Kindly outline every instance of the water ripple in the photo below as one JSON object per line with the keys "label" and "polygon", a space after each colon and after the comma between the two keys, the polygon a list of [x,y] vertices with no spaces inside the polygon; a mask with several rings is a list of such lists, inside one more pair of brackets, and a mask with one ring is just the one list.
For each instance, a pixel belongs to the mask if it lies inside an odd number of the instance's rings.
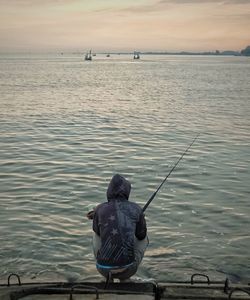
{"label": "water ripple", "polygon": [[92,230],[91,222],[85,218],[86,213],[99,203],[105,201],[108,182],[114,173],[119,172],[128,177],[132,183],[131,199],[143,206],[199,131],[200,137],[182,160],[146,211],[150,244],[138,273],[142,277],[155,278],[162,281],[173,279],[187,280],[193,272],[206,272],[211,278],[224,279],[225,273],[237,280],[249,277],[249,224],[250,207],[249,202],[249,141],[249,85],[246,79],[250,76],[250,62],[242,57],[231,57],[224,61],[222,57],[146,57],[137,65],[123,56],[108,62],[101,58],[87,65],[78,56],[63,57],[41,56],[1,58],[0,141],[0,231],[0,254],[1,260],[0,277],[12,272],[17,272],[27,278],[50,276],[67,278],[92,277],[96,276],[91,240]]}

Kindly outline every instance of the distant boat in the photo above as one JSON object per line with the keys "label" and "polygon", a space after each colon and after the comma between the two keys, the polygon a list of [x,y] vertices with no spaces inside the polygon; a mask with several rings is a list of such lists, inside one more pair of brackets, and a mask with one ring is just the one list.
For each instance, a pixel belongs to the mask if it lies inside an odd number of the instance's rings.
{"label": "distant boat", "polygon": [[92,57],[91,50],[85,54],[85,60],[90,61],[92,60]]}
{"label": "distant boat", "polygon": [[110,57],[110,54],[107,54],[106,57]]}
{"label": "distant boat", "polygon": [[134,59],[140,59],[140,57],[139,52],[136,52],[135,50],[134,55]]}

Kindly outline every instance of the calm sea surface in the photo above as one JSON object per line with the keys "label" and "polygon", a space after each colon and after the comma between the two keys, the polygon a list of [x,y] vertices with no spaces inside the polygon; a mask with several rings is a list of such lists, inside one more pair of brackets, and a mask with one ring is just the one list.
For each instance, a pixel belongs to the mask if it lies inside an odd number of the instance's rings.
{"label": "calm sea surface", "polygon": [[91,242],[92,238],[92,223],[84,216],[95,205],[106,200],[106,189],[112,174],[121,173],[132,182],[131,199],[143,206],[196,135],[201,134],[146,211],[150,244],[136,276],[144,279],[153,278],[159,281],[176,280],[188,280],[194,272],[207,274],[214,280],[229,278],[235,281],[250,278],[250,108],[250,59],[246,57],[184,56],[143,56],[140,61],[135,61],[128,55],[95,56],[93,62],[85,62],[80,54],[6,55],[0,56],[0,256],[0,278],[4,278],[13,271],[27,278],[37,278],[59,276],[69,279],[100,278],[96,272]]}

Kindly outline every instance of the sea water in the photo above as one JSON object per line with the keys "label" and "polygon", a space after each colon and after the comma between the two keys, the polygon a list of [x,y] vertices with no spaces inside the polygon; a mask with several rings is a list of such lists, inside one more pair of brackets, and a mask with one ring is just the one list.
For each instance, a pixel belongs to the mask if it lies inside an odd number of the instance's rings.
{"label": "sea water", "polygon": [[178,280],[188,280],[193,273],[209,274],[210,279],[219,280],[228,277],[232,280],[244,280],[250,277],[250,205],[249,200],[250,164],[250,59],[246,57],[142,55],[141,60],[133,60],[133,55],[113,55],[109,58],[99,54],[90,62],[84,61],[84,55],[78,54],[61,54],[0,54],[0,61],[0,228],[0,278],[4,278],[12,272],[31,279],[44,275],[49,276],[59,275],[69,279],[98,278],[92,248],[92,224],[86,217],[86,213],[99,203],[106,201],[106,189],[113,174],[120,173],[132,182],[131,200],[143,206],[194,138],[199,133],[199,137],[177,166],[146,211],[146,217],[150,242],[143,261],[136,275],[143,279],[153,278],[159,281]]}

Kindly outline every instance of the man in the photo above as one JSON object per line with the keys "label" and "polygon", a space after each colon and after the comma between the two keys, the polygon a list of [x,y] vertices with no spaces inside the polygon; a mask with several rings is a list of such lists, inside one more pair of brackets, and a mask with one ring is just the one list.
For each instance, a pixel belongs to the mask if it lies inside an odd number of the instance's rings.
{"label": "man", "polygon": [[107,199],[108,201],[97,206],[93,212],[88,213],[88,218],[93,219],[93,228],[94,234],[93,245],[95,257],[97,261],[96,266],[99,273],[106,277],[118,278],[122,281],[128,279],[135,274],[142,259],[148,243],[146,222],[141,208],[135,203],[131,202],[128,200],[131,188],[130,182],[120,175],[116,173],[111,180],[107,190]]}

